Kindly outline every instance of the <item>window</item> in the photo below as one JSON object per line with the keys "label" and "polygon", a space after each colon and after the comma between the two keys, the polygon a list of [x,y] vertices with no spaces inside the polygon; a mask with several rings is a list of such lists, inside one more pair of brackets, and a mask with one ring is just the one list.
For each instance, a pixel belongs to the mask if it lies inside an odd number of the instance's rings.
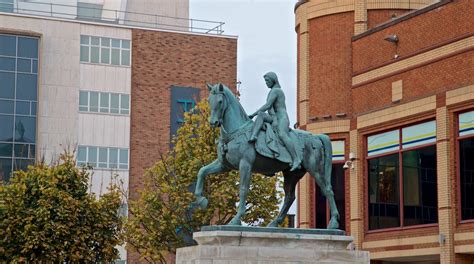
{"label": "window", "polygon": [[[34,163],[36,152],[36,120],[38,80],[38,38],[13,35],[0,34],[0,143],[0,180],[8,181],[13,170],[26,169],[27,165]],[[0,0],[0,12],[1,8],[2,0]]]}
{"label": "window", "polygon": [[[10,12],[10,13],[14,11],[14,1],[12,0],[0,0],[0,12]],[[0,45],[1,47],[1,43]]]}
{"label": "window", "polygon": [[199,89],[191,87],[185,87],[171,86],[171,102],[170,124],[171,122],[170,134],[171,138],[176,135],[177,131],[184,121],[184,113],[189,111],[195,106],[195,102],[199,100]]}
{"label": "window", "polygon": [[[332,141],[333,156],[332,157],[333,164],[332,169],[331,182],[333,189],[336,205],[340,215],[339,224],[339,229],[345,230],[345,172],[343,168],[345,155],[345,148],[344,150],[345,140],[338,140],[336,141]],[[329,205],[328,207],[327,201],[318,185],[316,183],[316,207],[315,205],[316,211],[316,225],[315,223],[316,228],[327,228],[327,225],[330,218]]]}
{"label": "window", "polygon": [[472,162],[474,158],[474,111],[459,114],[458,119],[458,143],[459,159],[458,163],[459,167],[459,180],[461,207],[461,220],[474,220],[474,163]]}
{"label": "window", "polygon": [[113,65],[130,66],[130,62],[131,50],[130,40],[117,39],[111,38],[82,35],[81,34],[80,41],[80,61],[84,62],[108,65]]}
{"label": "window", "polygon": [[88,146],[78,146],[77,161],[78,166],[89,165],[95,169],[99,168],[104,169],[123,169],[127,170],[129,165],[128,154],[129,149],[121,148],[100,147]]}
{"label": "window", "polygon": [[369,229],[374,230],[388,228],[395,228],[416,225],[437,223],[438,219],[437,202],[436,150],[436,121],[427,122],[367,137],[368,181],[369,213]]}
{"label": "window", "polygon": [[79,98],[79,112],[86,112],[105,113],[127,115],[129,114],[129,104],[130,97],[126,94],[108,93],[85,91],[80,91]]}

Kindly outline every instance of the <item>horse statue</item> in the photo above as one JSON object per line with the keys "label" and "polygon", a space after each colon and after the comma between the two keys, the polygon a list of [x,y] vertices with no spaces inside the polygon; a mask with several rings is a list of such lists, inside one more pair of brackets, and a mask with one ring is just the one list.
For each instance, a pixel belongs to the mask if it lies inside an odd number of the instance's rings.
{"label": "horse statue", "polygon": [[[200,208],[207,208],[208,200],[202,196],[205,177],[210,174],[224,173],[230,170],[239,170],[240,176],[240,191],[239,196],[240,200],[236,214],[229,223],[229,225],[241,225],[241,219],[246,209],[246,201],[251,179],[252,172],[259,173],[268,176],[273,176],[278,172],[282,171],[284,176],[284,203],[278,215],[268,226],[275,227],[282,223],[295,199],[295,188],[299,180],[308,172],[316,181],[330,205],[331,217],[327,229],[337,229],[339,216],[335,201],[331,183],[332,157],[332,151],[331,142],[328,136],[323,134],[316,135],[302,130],[291,130],[290,138],[296,142],[302,158],[302,165],[298,170],[290,171],[289,162],[291,157],[280,142],[272,135],[271,125],[266,126],[266,132],[261,131],[255,144],[249,142],[253,123],[237,99],[229,88],[220,83],[213,85],[207,84],[210,94],[208,99],[211,110],[210,124],[214,127],[220,127],[220,137],[218,141],[218,158],[199,170],[195,191],[196,203]],[[280,146],[278,155],[274,153],[268,145],[268,139],[273,140],[274,147]]]}

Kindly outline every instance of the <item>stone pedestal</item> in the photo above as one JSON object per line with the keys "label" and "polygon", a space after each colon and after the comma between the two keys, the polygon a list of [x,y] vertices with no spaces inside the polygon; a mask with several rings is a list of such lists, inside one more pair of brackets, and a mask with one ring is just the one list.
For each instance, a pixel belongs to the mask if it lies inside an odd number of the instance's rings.
{"label": "stone pedestal", "polygon": [[345,235],[344,231],[336,230],[308,229],[270,228],[226,226],[210,226],[202,228],[201,232],[194,233],[193,237],[199,245],[177,249],[176,264],[235,264],[239,263],[254,264],[289,263],[370,263],[369,252],[361,251],[352,251],[347,249],[353,238]]}

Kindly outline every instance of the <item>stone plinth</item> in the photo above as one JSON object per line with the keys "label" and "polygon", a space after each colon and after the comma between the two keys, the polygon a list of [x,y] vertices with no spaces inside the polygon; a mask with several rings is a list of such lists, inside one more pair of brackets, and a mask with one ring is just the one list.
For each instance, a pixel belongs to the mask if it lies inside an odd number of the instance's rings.
{"label": "stone plinth", "polygon": [[336,230],[308,229],[269,228],[226,226],[203,227],[201,231],[192,235],[199,245],[177,249],[176,264],[235,264],[239,263],[254,264],[288,263],[370,263],[369,253],[364,251],[352,251],[347,249],[353,238],[345,235],[344,231]]}

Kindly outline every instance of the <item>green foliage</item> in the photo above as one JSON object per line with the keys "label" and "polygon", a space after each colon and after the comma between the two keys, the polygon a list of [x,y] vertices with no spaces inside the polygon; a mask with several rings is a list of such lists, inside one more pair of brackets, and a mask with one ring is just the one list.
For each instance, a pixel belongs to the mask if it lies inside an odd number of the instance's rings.
{"label": "green foliage", "polygon": [[121,231],[122,221],[117,212],[121,203],[121,194],[117,187],[111,186],[110,191],[98,198],[88,192],[89,173],[86,168],[77,168],[72,155],[65,154],[61,156],[59,164],[52,166],[41,164],[29,167],[27,171],[16,171],[9,183],[0,184],[0,262],[13,263],[108,263],[118,258],[118,250],[114,247],[121,243]]}
{"label": "green foliage", "polygon": [[[192,219],[186,216],[186,211],[195,198],[189,187],[197,180],[197,173],[200,168],[216,159],[217,139],[219,135],[219,130],[210,127],[209,122],[210,111],[207,101],[201,101],[192,112],[185,115],[185,123],[178,131],[177,137],[173,139],[174,148],[151,168],[145,174],[145,187],[140,196],[139,200],[130,203],[130,212],[131,216],[126,226],[126,233],[128,245],[140,253],[142,257],[151,262],[166,262],[167,252],[175,253],[176,248],[184,246],[183,240],[176,232],[177,228],[198,231],[201,226],[213,224],[220,225],[227,224],[236,213],[236,205],[239,200],[239,175],[237,171],[214,175],[206,176],[204,195],[210,200],[207,210],[199,210],[195,212]],[[278,206],[282,194],[276,189],[277,177],[267,177],[257,174],[253,174],[247,206],[247,213],[243,219],[247,223],[251,225],[264,224],[272,220],[278,212]]]}

